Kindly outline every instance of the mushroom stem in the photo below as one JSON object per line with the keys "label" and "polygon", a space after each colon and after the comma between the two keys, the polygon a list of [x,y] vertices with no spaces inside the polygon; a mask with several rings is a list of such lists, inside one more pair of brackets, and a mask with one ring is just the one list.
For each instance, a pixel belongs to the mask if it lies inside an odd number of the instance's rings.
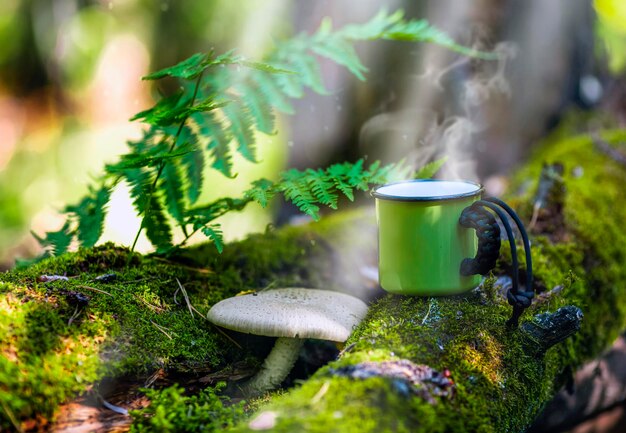
{"label": "mushroom stem", "polygon": [[287,377],[298,357],[299,352],[304,340],[299,338],[279,337],[276,341],[272,350],[264,361],[260,371],[243,386],[244,392],[250,396],[262,394],[264,392],[278,387],[283,380]]}

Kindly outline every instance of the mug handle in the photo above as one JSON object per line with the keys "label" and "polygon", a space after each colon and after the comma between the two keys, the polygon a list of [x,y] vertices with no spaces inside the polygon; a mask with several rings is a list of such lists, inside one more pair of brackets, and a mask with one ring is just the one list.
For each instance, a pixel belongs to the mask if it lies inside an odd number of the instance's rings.
{"label": "mug handle", "polygon": [[[512,269],[512,287],[507,294],[507,300],[513,307],[513,314],[507,323],[508,326],[514,328],[518,326],[519,318],[525,309],[530,306],[534,295],[533,283],[532,260],[528,236],[521,220],[511,207],[497,198],[487,198],[475,202],[463,210],[459,221],[462,226],[476,229],[479,242],[477,256],[472,259],[464,259],[461,265],[461,274],[465,276],[479,273],[484,275],[495,267],[496,261],[499,254],[500,240],[500,231],[494,217],[485,208],[489,208],[498,215],[507,233],[511,249]],[[526,291],[519,290],[519,270],[515,240],[511,227],[506,214],[510,215],[515,222],[522,237],[525,251],[526,263]],[[497,238],[497,244],[493,242],[492,238]],[[497,246],[495,253],[493,249]],[[491,219],[485,215],[489,215]]]}
{"label": "mug handle", "polygon": [[494,216],[475,202],[475,203],[464,209],[460,217],[459,222],[462,227],[475,229],[478,240],[478,245],[477,252],[474,258],[466,258],[461,262],[460,273],[464,276],[468,276],[477,274],[484,275],[495,267],[499,254],[501,244],[500,235],[500,228]]}

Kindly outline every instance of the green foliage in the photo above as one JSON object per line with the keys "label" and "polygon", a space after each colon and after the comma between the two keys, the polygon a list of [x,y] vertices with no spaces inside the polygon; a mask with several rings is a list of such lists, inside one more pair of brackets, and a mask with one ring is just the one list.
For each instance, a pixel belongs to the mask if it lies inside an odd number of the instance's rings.
{"label": "green foliage", "polygon": [[447,157],[445,157],[431,162],[425,165],[416,172],[413,177],[417,179],[428,179],[433,177],[445,163],[447,161]]}
{"label": "green foliage", "polygon": [[319,219],[320,206],[324,205],[336,210],[340,193],[347,197],[350,201],[354,201],[354,190],[367,191],[371,185],[385,182],[404,177],[408,169],[401,164],[385,166],[381,167],[378,161],[374,163],[366,170],[363,166],[363,159],[353,163],[342,163],[332,165],[325,170],[321,169],[316,170],[310,169],[303,171],[292,169],[282,173],[279,180],[275,183],[264,178],[253,183],[253,187],[245,192],[245,197],[255,201],[264,207],[275,194],[282,193],[286,199],[294,204],[304,213],[310,216],[315,220]]}
{"label": "green foliage", "polygon": [[276,112],[293,113],[290,99],[301,97],[307,89],[323,94],[328,93],[323,83],[318,57],[323,57],[343,66],[362,81],[367,71],[354,48],[354,42],[377,39],[432,42],[475,57],[493,58],[492,54],[475,51],[455,44],[450,37],[422,20],[406,20],[401,11],[390,14],[383,11],[366,23],[348,25],[335,31],[327,19],[314,34],[301,34],[282,42],[261,62],[251,62],[232,51],[219,55],[212,52],[195,54],[175,65],[147,75],[144,80],[177,79],[181,90],[160,98],[153,107],[138,113],[130,120],[144,121],[148,126],[141,140],[128,143],[129,151],[116,162],[105,166],[105,172],[98,181],[102,186],[77,204],[64,208],[68,220],[61,230],[47,233],[40,242],[48,248],[47,254],[59,254],[67,250],[76,238],[82,246],[93,246],[100,237],[110,191],[121,182],[129,184],[133,206],[143,221],[130,250],[133,250],[142,229],[159,252],[172,251],[175,226],[184,234],[183,244],[197,231],[203,232],[222,251],[222,233],[213,220],[227,212],[241,210],[248,202],[255,201],[266,207],[271,198],[280,194],[314,219],[319,217],[320,205],[336,209],[340,193],[353,201],[355,190],[367,190],[370,185],[387,182],[397,167],[372,164],[366,171],[362,161],[334,165],[325,170],[289,170],[281,174],[277,182],[257,180],[241,199],[221,199],[203,206],[194,207],[205,185],[203,173],[207,165],[228,177],[233,177],[232,157],[235,152],[251,162],[257,163],[255,143],[257,133],[274,134]]}
{"label": "green foliage", "polygon": [[243,402],[230,405],[229,398],[217,394],[226,384],[220,383],[214,388],[206,388],[196,395],[184,395],[184,390],[176,385],[161,390],[145,389],[146,396],[151,400],[150,405],[141,410],[131,411],[133,422],[130,431],[134,433],[151,432],[217,432],[232,426],[238,421],[244,418]]}

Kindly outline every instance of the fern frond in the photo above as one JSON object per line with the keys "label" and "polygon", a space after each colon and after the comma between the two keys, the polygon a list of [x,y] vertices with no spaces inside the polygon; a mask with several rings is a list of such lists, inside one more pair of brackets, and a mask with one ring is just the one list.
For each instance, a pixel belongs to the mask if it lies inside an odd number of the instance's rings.
{"label": "fern frond", "polygon": [[417,179],[428,179],[433,177],[437,173],[447,160],[447,157],[444,157],[437,160],[431,162],[427,164],[422,167],[415,173],[413,177]]}
{"label": "fern frond", "polygon": [[285,198],[298,207],[300,211],[310,216],[315,220],[319,220],[319,207],[315,204],[316,200],[308,184],[308,180],[305,173],[292,169],[282,173],[280,181],[276,186],[276,189],[284,194]]}
{"label": "fern frond", "polygon": [[230,139],[226,128],[216,117],[213,113],[206,113],[202,114],[198,113],[191,116],[196,123],[203,138],[207,136],[208,140],[207,148],[213,160],[211,164],[212,167],[228,177],[233,177],[232,172],[232,158],[229,147]]}
{"label": "fern frond", "polygon": [[289,97],[285,93],[278,85],[278,79],[281,75],[275,77],[265,74],[257,73],[259,74],[252,74],[250,78],[255,84],[258,90],[263,94],[270,105],[278,111],[287,114],[294,114],[294,109],[292,105],[289,101]]}
{"label": "fern frond", "polygon": [[236,101],[224,107],[223,111],[229,122],[229,132],[237,143],[237,151],[246,159],[252,162],[256,162],[256,154],[254,132],[254,121],[247,106],[238,99]]}
{"label": "fern frond", "polygon": [[172,151],[168,151],[168,147],[166,142],[162,142],[148,151],[141,154],[137,154],[133,153],[124,155],[120,158],[120,161],[114,164],[109,164],[105,166],[106,173],[115,174],[119,174],[125,172],[126,170],[150,167],[154,167],[187,154],[194,151],[194,147],[192,143],[187,142],[180,145]]}
{"label": "fern frond", "polygon": [[273,134],[274,132],[275,118],[273,108],[266,95],[257,87],[253,84],[244,82],[237,85],[236,89],[241,98],[241,103],[246,106],[251,115],[254,120],[257,130],[266,134]]}
{"label": "fern frond", "polygon": [[204,177],[203,172],[205,163],[204,158],[204,153],[194,134],[189,127],[185,127],[180,139],[189,146],[190,151],[180,158],[180,162],[183,168],[188,185],[186,189],[186,194],[190,203],[193,204],[198,200],[202,190]]}
{"label": "fern frond", "polygon": [[214,225],[204,226],[200,229],[213,243],[217,250],[220,254],[223,252],[224,246],[223,233],[219,224],[212,224]]}
{"label": "fern frond", "polygon": [[318,170],[308,169],[306,172],[312,192],[314,196],[320,204],[328,206],[333,209],[337,209],[338,194],[335,191],[335,184],[323,170]]}
{"label": "fern frond", "polygon": [[130,187],[130,194],[135,208],[138,214],[143,216],[141,223],[141,228],[146,228],[146,235],[152,244],[159,250],[167,249],[171,244],[171,230],[166,218],[162,205],[158,197],[154,192],[152,186],[154,183],[154,174],[144,169],[140,168],[127,170],[122,173]]}
{"label": "fern frond", "polygon": [[209,66],[209,59],[210,55],[207,53],[197,53],[173,66],[165,68],[142,77],[143,80],[155,80],[167,77],[172,77],[186,79],[193,79],[202,72]]}
{"label": "fern frond", "polygon": [[71,243],[75,236],[75,232],[71,230],[71,221],[68,219],[60,230],[51,232],[46,232],[44,239],[35,233],[31,232],[40,245],[46,248],[47,254],[57,256],[67,252]]}
{"label": "fern frond", "polygon": [[184,191],[183,183],[178,166],[174,161],[168,161],[164,165],[160,183],[160,188],[163,192],[167,211],[177,222],[182,223],[184,218],[185,212]]}
{"label": "fern frond", "polygon": [[63,212],[73,214],[73,220],[74,218],[78,221],[77,232],[77,236],[81,246],[86,247],[94,246],[102,234],[108,204],[110,197],[110,191],[107,186],[102,186],[99,190],[94,190],[90,187],[90,194],[81,200],[80,204],[73,206],[67,206]]}
{"label": "fern frond", "polygon": [[142,228],[145,228],[147,237],[153,245],[157,248],[157,252],[169,250],[172,244],[172,235],[170,226],[167,221],[163,206],[156,194],[151,194],[149,201],[149,211],[144,213],[142,221]]}
{"label": "fern frond", "polygon": [[244,198],[249,199],[255,201],[260,204],[263,208],[267,207],[268,203],[274,196],[276,192],[273,188],[275,184],[271,181],[266,179],[260,179],[252,182],[252,188],[248,189],[244,194]]}

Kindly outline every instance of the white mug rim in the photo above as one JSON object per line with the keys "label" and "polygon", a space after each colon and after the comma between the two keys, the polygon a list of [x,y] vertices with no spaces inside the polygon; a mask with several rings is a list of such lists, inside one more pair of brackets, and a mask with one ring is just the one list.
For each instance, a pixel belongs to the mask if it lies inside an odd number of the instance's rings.
{"label": "white mug rim", "polygon": [[[463,199],[481,195],[484,189],[482,185],[476,182],[465,180],[425,179],[410,179],[381,185],[375,188],[371,191],[371,195],[377,199],[384,200],[414,202],[442,201]],[[473,191],[451,194],[442,195],[422,196],[423,195],[416,196],[398,195],[379,192],[379,190],[386,187],[397,185],[413,183],[424,183],[427,182],[449,182],[467,184],[476,187]]]}

